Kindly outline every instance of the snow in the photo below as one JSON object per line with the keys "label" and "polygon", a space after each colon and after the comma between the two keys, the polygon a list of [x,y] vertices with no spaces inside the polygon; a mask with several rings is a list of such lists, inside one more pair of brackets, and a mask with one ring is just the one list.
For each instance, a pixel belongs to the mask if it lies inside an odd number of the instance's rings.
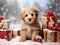
{"label": "snow", "polygon": [[3,15],[6,15],[6,12],[3,12]]}
{"label": "snow", "polygon": [[15,24],[11,23],[10,25],[10,29],[14,29],[17,30],[15,29],[19,30],[21,25],[20,24],[20,23],[17,24],[13,23]]}
{"label": "snow", "polygon": [[15,37],[17,38],[14,38],[10,41],[8,41],[4,39],[0,39],[0,45],[33,45],[31,44],[35,45],[39,45],[41,43],[37,42],[33,42],[30,40],[22,42],[19,42],[19,36]]}
{"label": "snow", "polygon": [[54,42],[49,43],[45,43],[33,42],[30,40],[25,41],[23,42],[19,42],[19,36],[17,36],[17,37],[12,39],[9,41],[8,41],[4,39],[0,39],[0,45],[60,45],[59,43],[52,43]]}
{"label": "snow", "polygon": [[4,11],[4,7],[1,7],[1,10]]}

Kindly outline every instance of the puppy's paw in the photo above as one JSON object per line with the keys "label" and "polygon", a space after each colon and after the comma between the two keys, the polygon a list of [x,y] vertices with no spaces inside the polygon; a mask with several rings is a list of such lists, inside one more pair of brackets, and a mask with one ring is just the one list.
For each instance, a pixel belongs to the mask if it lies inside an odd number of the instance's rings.
{"label": "puppy's paw", "polygon": [[25,39],[21,39],[23,38],[19,39],[19,42],[23,42],[27,40]]}
{"label": "puppy's paw", "polygon": [[27,40],[19,40],[19,42],[23,42]]}

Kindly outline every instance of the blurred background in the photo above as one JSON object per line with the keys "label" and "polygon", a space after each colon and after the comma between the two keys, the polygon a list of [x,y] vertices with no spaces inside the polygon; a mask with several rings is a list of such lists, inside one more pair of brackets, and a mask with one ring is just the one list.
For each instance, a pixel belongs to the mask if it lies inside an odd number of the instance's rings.
{"label": "blurred background", "polygon": [[40,11],[39,18],[41,22],[41,17],[43,16],[45,12],[50,10],[56,12],[56,15],[59,16],[60,16],[60,0],[0,0],[0,16],[5,16],[7,20],[8,18],[10,21],[10,28],[11,28],[15,29],[13,28],[19,29],[20,25],[19,26],[20,22],[20,19],[18,14],[20,10],[27,6],[33,6],[37,7]]}

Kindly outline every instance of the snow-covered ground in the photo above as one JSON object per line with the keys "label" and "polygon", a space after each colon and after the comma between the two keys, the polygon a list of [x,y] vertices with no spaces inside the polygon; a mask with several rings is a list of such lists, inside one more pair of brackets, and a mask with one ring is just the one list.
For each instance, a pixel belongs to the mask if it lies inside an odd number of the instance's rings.
{"label": "snow-covered ground", "polygon": [[[9,41],[8,41],[4,39],[0,39],[0,45],[60,45],[60,43],[55,42],[57,43],[50,42],[52,43],[43,42],[45,43],[36,42],[32,42],[31,40],[29,40],[23,42],[19,42],[19,38],[20,39],[18,35],[17,37],[12,39]],[[20,25],[18,24],[10,24],[10,29],[20,29]]]}
{"label": "snow-covered ground", "polygon": [[18,37],[11,39],[13,40],[8,41],[4,39],[0,39],[0,45],[60,45],[59,43],[52,43],[54,42],[49,43],[45,43],[33,42],[30,40],[25,41],[23,42],[19,42],[19,36],[16,36]]}

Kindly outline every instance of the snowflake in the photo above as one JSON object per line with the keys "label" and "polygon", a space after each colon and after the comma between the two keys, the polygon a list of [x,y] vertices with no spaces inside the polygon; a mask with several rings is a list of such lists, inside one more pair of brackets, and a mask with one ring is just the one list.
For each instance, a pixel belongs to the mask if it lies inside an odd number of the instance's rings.
{"label": "snowflake", "polygon": [[12,21],[16,20],[15,19],[15,17],[11,15],[10,14],[9,19]]}
{"label": "snowflake", "polygon": [[6,9],[6,12],[8,12],[8,9]]}
{"label": "snowflake", "polygon": [[3,6],[6,7],[6,5]]}
{"label": "snowflake", "polygon": [[3,15],[6,15],[6,12],[3,12]]}
{"label": "snowflake", "polygon": [[16,13],[16,12],[17,11],[13,12]]}
{"label": "snowflake", "polygon": [[48,6],[51,8],[52,8],[52,6]]}
{"label": "snowflake", "polygon": [[1,11],[4,11],[4,7],[1,7]]}
{"label": "snowflake", "polygon": [[44,11],[48,9],[48,7],[46,6],[44,7],[42,7],[42,11]]}

